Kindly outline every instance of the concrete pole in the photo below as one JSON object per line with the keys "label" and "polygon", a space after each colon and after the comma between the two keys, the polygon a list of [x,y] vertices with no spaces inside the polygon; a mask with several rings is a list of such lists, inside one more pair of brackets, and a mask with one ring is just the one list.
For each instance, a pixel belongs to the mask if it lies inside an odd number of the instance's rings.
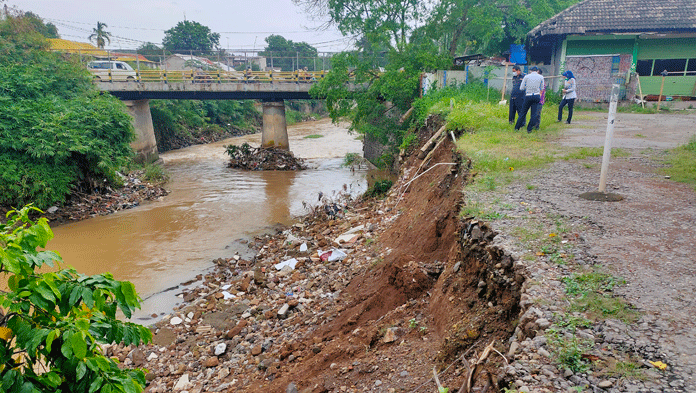
{"label": "concrete pole", "polygon": [[599,189],[599,192],[604,193],[606,189],[606,180],[611,152],[611,147],[613,136],[614,127],[617,104],[620,87],[618,84],[613,84],[609,109],[606,136],[605,140],[601,170]]}
{"label": "concrete pole", "polygon": [[284,101],[263,101],[263,116],[262,139],[261,148],[267,148],[272,147],[289,150],[289,144],[286,121]]}

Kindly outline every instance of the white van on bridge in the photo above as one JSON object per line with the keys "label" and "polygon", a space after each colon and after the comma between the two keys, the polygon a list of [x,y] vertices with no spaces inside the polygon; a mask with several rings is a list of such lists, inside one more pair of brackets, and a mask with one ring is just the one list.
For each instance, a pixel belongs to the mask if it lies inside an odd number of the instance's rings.
{"label": "white van on bridge", "polygon": [[135,70],[130,65],[125,62],[121,61],[97,60],[95,61],[91,61],[87,66],[94,76],[97,81],[109,82],[112,81],[135,81],[137,75]]}

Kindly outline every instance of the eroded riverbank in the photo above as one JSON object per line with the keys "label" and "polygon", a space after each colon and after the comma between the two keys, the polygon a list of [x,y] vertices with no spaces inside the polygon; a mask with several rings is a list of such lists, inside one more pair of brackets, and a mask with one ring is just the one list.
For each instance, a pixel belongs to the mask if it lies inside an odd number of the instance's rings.
{"label": "eroded riverbank", "polygon": [[[147,300],[137,318],[144,318],[170,310],[178,301],[173,290],[160,293],[192,279],[212,266],[212,260],[225,256],[242,239],[247,239],[278,224],[289,224],[293,218],[307,211],[303,203],[310,206],[317,203],[318,195],[321,191],[329,198],[342,189],[357,193],[365,189],[366,168],[346,168],[341,165],[347,152],[360,153],[363,144],[343,128],[332,125],[329,120],[304,123],[289,127],[292,148],[296,155],[309,159],[310,169],[299,172],[284,172],[264,171],[248,172],[228,169],[224,146],[228,144],[260,143],[260,134],[248,135],[210,144],[194,146],[162,154],[165,168],[172,179],[166,186],[170,194],[154,202],[143,203],[140,207],[53,228],[56,236],[48,246],[60,252],[67,263],[86,275],[111,271],[117,279],[132,281],[141,295]],[[325,135],[321,138],[303,139],[309,134]]]}

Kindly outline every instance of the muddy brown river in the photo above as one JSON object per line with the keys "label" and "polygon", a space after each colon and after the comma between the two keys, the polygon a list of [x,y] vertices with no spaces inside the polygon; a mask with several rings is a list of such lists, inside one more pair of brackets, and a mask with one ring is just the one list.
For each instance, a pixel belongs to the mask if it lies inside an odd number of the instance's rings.
{"label": "muddy brown river", "polygon": [[[171,289],[212,267],[212,260],[221,257],[232,257],[239,241],[266,231],[275,224],[290,224],[294,218],[307,212],[302,203],[317,205],[319,191],[331,198],[345,188],[356,195],[366,189],[367,167],[351,169],[341,166],[346,153],[362,153],[362,143],[344,127],[335,126],[328,119],[289,126],[290,149],[295,155],[306,159],[311,169],[297,172],[283,171],[259,171],[251,172],[228,169],[224,145],[248,142],[257,147],[260,143],[261,134],[232,138],[213,144],[194,146],[160,155],[172,180],[165,187],[172,192],[160,201],[146,203],[136,208],[61,226],[54,228],[55,237],[47,247],[60,252],[65,262],[85,274],[111,272],[117,279],[132,281],[145,301],[142,310],[135,316],[141,319],[170,310],[180,299],[175,296],[181,288]],[[309,135],[323,135],[318,138],[304,138]]]}

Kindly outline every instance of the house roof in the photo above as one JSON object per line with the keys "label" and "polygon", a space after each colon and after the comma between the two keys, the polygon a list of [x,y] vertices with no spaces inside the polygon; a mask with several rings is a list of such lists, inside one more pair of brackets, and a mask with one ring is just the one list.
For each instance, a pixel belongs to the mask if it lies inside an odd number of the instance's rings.
{"label": "house roof", "polygon": [[112,60],[127,61],[137,61],[147,63],[155,63],[155,62],[148,60],[144,55],[131,53],[122,53],[112,52],[111,55]]}
{"label": "house roof", "polygon": [[72,41],[61,39],[49,39],[50,43],[50,49],[60,51],[71,53],[77,53],[90,54],[97,57],[107,57],[108,53],[104,50],[100,49],[89,43],[80,42]]}
{"label": "house roof", "polygon": [[696,32],[696,1],[692,0],[583,0],[536,26],[528,35],[531,38],[548,35],[602,33],[685,32]]}

